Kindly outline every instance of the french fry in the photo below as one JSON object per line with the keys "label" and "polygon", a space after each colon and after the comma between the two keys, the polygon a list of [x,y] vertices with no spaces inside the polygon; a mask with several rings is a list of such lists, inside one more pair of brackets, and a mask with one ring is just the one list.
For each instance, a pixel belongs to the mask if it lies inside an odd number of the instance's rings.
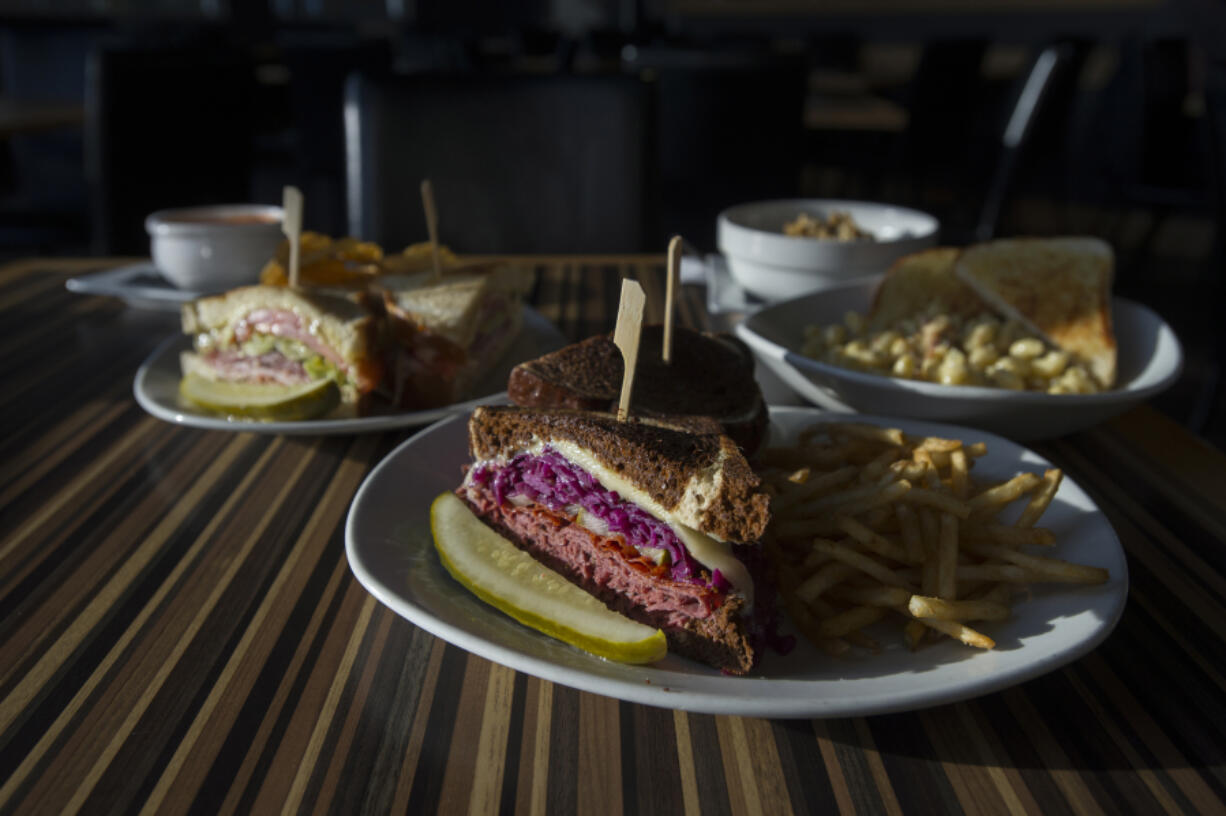
{"label": "french fry", "polygon": [[857,605],[893,608],[907,604],[912,596],[910,591],[901,587],[884,586],[854,587],[843,585],[830,589],[830,596]]}
{"label": "french fry", "polygon": [[879,480],[887,471],[891,464],[900,458],[900,450],[891,448],[884,451],[860,469],[859,481],[867,483]]}
{"label": "french fry", "polygon": [[938,544],[938,563],[937,574],[938,596],[948,600],[954,600],[957,596],[957,584],[956,573],[958,554],[958,518],[949,513],[942,513],[940,517]]}
{"label": "french fry", "polygon": [[933,596],[939,592],[939,520],[934,511],[929,508],[921,508],[919,512],[920,526],[924,551],[924,559],[921,565],[921,586],[924,593]]}
{"label": "french fry", "polygon": [[904,628],[904,636],[906,644],[911,651],[915,651],[922,645],[925,638],[931,630],[923,624],[920,620],[913,619],[908,621]]}
{"label": "french fry", "polygon": [[837,561],[832,561],[822,567],[810,577],[796,587],[795,595],[806,603],[811,604],[829,589],[845,580],[856,572],[856,567],[846,563]]}
{"label": "french fry", "polygon": [[824,473],[818,476],[811,476],[802,486],[795,488],[790,488],[772,503],[772,513],[784,514],[791,508],[802,502],[815,498],[854,480],[858,472],[856,466],[845,466],[833,471]]}
{"label": "french fry", "polygon": [[950,453],[950,475],[949,482],[951,491],[959,500],[965,500],[969,489],[968,480],[968,461],[964,450],[959,449]]}
{"label": "french fry", "polygon": [[974,540],[978,539],[1011,547],[1025,546],[1029,545],[1048,547],[1055,546],[1055,536],[1050,529],[1034,527],[1020,528],[1011,525],[993,524],[980,524],[968,523],[963,525],[963,535],[968,539]]}
{"label": "french fry", "polygon": [[974,565],[959,565],[956,570],[956,574],[958,582],[971,581],[986,581],[1005,582],[1015,584],[1026,584],[1041,580],[1044,574],[1012,564],[987,563]]}
{"label": "french fry", "polygon": [[911,504],[920,504],[931,507],[963,519],[968,518],[973,510],[968,502],[962,501],[951,495],[932,488],[913,488],[906,493],[903,500]]}
{"label": "french fry", "polygon": [[908,561],[912,563],[921,563],[924,556],[923,544],[918,520],[914,511],[907,505],[899,503],[894,506],[894,511],[899,523],[901,538],[908,555]]}
{"label": "french fry", "polygon": [[[903,614],[902,638],[911,650],[944,635],[978,648],[994,648],[994,640],[966,624],[971,621],[998,621],[1007,618],[1016,588],[1038,582],[1099,583],[1108,579],[1106,570],[1030,554],[1022,548],[1055,545],[1055,531],[1036,526],[1058,491],[1062,475],[1055,467],[1042,474],[1023,472],[994,484],[970,479],[977,459],[988,454],[985,443],[903,434],[899,430],[858,423],[820,423],[802,432],[800,446],[768,450],[762,478],[774,493],[766,553],[776,572],[783,604],[802,634],[827,654],[842,655],[852,648],[879,650],[877,636],[864,631],[892,610]],[[995,516],[1023,497],[1027,502],[1014,523],[1005,523]]]}
{"label": "french fry", "polygon": [[820,635],[827,638],[839,638],[864,628],[878,621],[886,615],[888,610],[880,607],[866,606],[858,606],[820,621],[818,627]]}
{"label": "french fry", "polygon": [[854,539],[862,544],[864,548],[885,557],[898,562],[912,562],[906,548],[890,541],[866,525],[848,516],[841,516],[836,519],[836,525]]}
{"label": "french fry", "polygon": [[854,439],[861,439],[885,443],[896,446],[903,446],[906,440],[901,430],[896,428],[884,428],[880,426],[864,423],[828,423],[824,426],[832,433],[838,433]]}
{"label": "french fry", "polygon": [[1003,603],[987,600],[960,600],[952,601],[944,599],[917,595],[912,595],[907,604],[908,611],[915,617],[923,619],[932,618],[958,622],[983,620],[998,621],[1008,619],[1010,609]]}
{"label": "french fry", "polygon": [[1044,474],[1042,485],[1035,492],[1015,523],[1017,528],[1031,528],[1044,513],[1057,492],[1063,477],[1061,469],[1047,469]]}
{"label": "french fry", "polygon": [[932,451],[947,453],[962,449],[963,445],[962,440],[940,438],[940,437],[929,437],[921,438],[916,445],[916,449],[925,451],[934,452]]}
{"label": "french fry", "polygon": [[890,570],[871,558],[846,546],[830,541],[819,539],[814,541],[814,547],[830,555],[840,562],[850,566],[875,578],[885,584],[909,589],[913,588],[909,583],[900,579]]}
{"label": "french fry", "polygon": [[985,515],[998,512],[1001,508],[1037,487],[1041,480],[1036,474],[1027,472],[1016,475],[1008,481],[988,489],[971,498],[968,503],[972,514],[979,515]]}
{"label": "french fry", "polygon": [[984,649],[994,649],[995,641],[991,638],[961,623],[932,618],[926,618],[919,621],[925,626],[959,640],[968,645]]}
{"label": "french fry", "polygon": [[1085,565],[1077,564],[1057,559],[1028,555],[1006,547],[980,543],[972,543],[966,546],[972,553],[1007,561],[1045,576],[1051,581],[1071,583],[1098,584],[1104,583],[1110,578],[1107,569]]}

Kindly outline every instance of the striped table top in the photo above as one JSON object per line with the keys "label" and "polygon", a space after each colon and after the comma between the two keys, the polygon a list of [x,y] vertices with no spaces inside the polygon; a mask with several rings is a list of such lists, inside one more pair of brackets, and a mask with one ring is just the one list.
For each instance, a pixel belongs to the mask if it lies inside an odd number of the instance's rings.
{"label": "striped table top", "polygon": [[[533,678],[469,654],[420,630],[372,598],[350,573],[344,550],[344,521],[360,481],[412,430],[343,437],[285,437],[195,430],[161,422],[142,411],[132,397],[133,373],[155,346],[178,329],[176,316],[66,292],[65,280],[103,262],[42,260],[0,266],[3,432],[0,447],[0,813],[230,812],[447,813],[1170,813],[1226,811],[1226,456],[1147,406],[1098,428],[1035,447],[1074,477],[1104,510],[1126,549],[1133,584],[1123,618],[1113,634],[1091,654],[1036,680],[969,701],[908,713],[826,720],[771,720],[687,713],[622,702]],[[639,279],[648,291],[649,317],[660,318],[661,257],[538,259],[533,305],[572,339],[612,328],[621,275]],[[678,313],[685,325],[707,326],[701,292],[687,285]]]}

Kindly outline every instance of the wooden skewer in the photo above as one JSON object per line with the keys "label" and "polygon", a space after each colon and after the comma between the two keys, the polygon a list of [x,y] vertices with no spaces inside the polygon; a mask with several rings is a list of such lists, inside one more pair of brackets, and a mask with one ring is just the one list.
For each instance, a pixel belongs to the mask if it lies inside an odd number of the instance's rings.
{"label": "wooden skewer", "polygon": [[676,234],[670,241],[668,247],[666,294],[662,355],[663,362],[667,364],[671,362],[671,355],[674,319],[676,289],[679,284],[680,270],[680,262],[682,251],[682,237]]}
{"label": "wooden skewer", "polygon": [[614,333],[614,342],[621,352],[624,363],[624,371],[617,416],[619,423],[628,420],[639,346],[643,313],[646,298],[642,288],[638,282],[623,278],[616,326]]}
{"label": "wooden skewer", "polygon": [[283,216],[282,229],[289,242],[289,265],[288,274],[289,286],[298,287],[300,280],[300,239],[302,223],[303,196],[300,190],[292,185],[288,185],[283,188]]}
{"label": "wooden skewer", "polygon": [[427,179],[421,182],[421,194],[427,225],[432,257],[433,273],[432,281],[436,282],[440,280],[442,275],[438,235],[438,218],[431,181]]}

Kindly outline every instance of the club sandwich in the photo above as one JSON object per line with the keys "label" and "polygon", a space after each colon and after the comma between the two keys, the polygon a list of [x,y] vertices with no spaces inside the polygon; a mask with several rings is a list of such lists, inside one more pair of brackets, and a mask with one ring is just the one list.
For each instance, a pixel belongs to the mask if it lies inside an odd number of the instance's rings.
{"label": "club sandwich", "polygon": [[193,351],[181,353],[182,375],[207,383],[266,385],[266,391],[297,389],[312,382],[330,380],[338,387],[342,413],[359,414],[364,410],[368,397],[381,379],[383,367],[377,321],[357,300],[279,286],[247,286],[182,305],[182,330],[193,338]]}

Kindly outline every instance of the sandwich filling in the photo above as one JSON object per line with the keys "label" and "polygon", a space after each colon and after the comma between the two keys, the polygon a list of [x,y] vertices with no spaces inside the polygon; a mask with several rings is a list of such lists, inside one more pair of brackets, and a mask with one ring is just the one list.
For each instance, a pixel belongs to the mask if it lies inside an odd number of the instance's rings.
{"label": "sandwich filling", "polygon": [[201,358],[220,379],[245,382],[295,385],[322,379],[333,379],[342,387],[352,382],[363,392],[374,386],[363,373],[352,366],[305,324],[300,316],[289,310],[260,308],[254,310],[232,324],[196,334],[194,345]]}
{"label": "sandwich filling", "polygon": [[[753,602],[753,579],[742,562],[733,554],[731,546],[676,521],[654,501],[629,483],[564,442],[537,445],[506,460],[480,462],[470,469],[465,486],[487,494],[496,506],[538,506],[570,524],[578,525],[598,537],[618,539],[625,546],[628,559],[654,577],[711,590],[717,596],[734,590],[745,599],[747,609]],[[564,456],[557,446],[567,448]]]}

